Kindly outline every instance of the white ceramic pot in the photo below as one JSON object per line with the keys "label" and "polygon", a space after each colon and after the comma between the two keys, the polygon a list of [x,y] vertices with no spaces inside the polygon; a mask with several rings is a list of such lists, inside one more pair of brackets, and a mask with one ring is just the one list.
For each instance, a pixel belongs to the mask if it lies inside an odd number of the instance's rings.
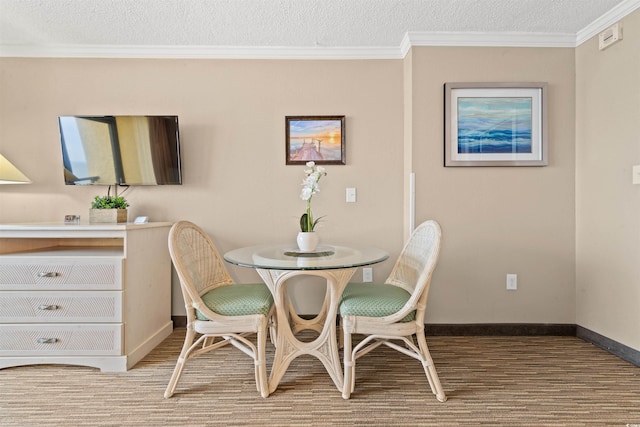
{"label": "white ceramic pot", "polygon": [[315,232],[299,232],[297,236],[297,243],[300,250],[304,252],[310,252],[315,250],[319,242],[319,235]]}

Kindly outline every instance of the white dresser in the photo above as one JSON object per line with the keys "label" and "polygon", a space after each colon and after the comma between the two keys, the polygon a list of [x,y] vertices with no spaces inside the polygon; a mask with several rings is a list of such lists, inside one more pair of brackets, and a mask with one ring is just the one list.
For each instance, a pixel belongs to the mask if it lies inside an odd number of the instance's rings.
{"label": "white dresser", "polygon": [[127,371],[172,333],[171,308],[171,262],[166,243],[171,223],[127,224],[52,224],[18,224],[0,225],[0,368],[32,364],[54,363],[93,366],[105,371]]}

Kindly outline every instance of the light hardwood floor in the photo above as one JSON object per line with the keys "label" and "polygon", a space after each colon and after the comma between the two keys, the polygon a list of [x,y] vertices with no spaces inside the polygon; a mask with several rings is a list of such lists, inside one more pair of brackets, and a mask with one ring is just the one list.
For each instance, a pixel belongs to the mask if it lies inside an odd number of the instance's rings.
{"label": "light hardwood floor", "polygon": [[[184,329],[180,328],[131,370],[125,373],[103,373],[94,368],[53,365],[27,366],[0,370],[0,426],[172,426],[245,425],[268,426],[392,426],[471,425],[546,426],[623,426],[640,423],[640,369],[576,337],[427,337],[448,401],[439,403],[431,393],[419,362],[384,347],[358,360],[355,392],[349,401],[343,400],[319,361],[309,356],[295,359],[276,392],[265,400],[255,390],[252,361],[234,348],[229,347],[189,361],[173,398],[166,400],[163,395],[184,337]],[[268,344],[271,359],[273,347]]]}

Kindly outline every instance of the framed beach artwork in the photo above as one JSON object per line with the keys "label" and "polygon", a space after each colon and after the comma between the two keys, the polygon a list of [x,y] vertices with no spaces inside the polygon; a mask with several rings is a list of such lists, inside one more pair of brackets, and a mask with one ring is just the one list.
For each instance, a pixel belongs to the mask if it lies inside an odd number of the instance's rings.
{"label": "framed beach artwork", "polygon": [[286,165],[305,164],[309,161],[313,161],[317,164],[331,164],[342,165],[346,164],[345,151],[345,116],[286,116]]}
{"label": "framed beach artwork", "polygon": [[547,157],[547,92],[547,83],[445,83],[445,123],[444,166],[546,166],[548,162]]}

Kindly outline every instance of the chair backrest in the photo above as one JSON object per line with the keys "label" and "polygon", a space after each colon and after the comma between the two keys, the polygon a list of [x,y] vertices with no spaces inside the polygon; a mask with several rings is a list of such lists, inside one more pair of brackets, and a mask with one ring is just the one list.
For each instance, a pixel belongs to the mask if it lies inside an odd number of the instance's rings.
{"label": "chair backrest", "polygon": [[193,306],[194,302],[198,302],[203,294],[219,286],[230,284],[234,283],[225,267],[223,261],[210,237],[198,226],[188,221],[181,221],[174,224],[169,233],[168,243],[170,255],[179,278],[185,302],[189,306]]}
{"label": "chair backrest", "polygon": [[418,309],[417,320],[424,316],[424,311],[432,275],[436,265],[439,254],[442,234],[440,225],[434,219],[422,223],[415,229],[406,243],[385,283],[401,287],[412,295],[402,311],[409,312]]}

